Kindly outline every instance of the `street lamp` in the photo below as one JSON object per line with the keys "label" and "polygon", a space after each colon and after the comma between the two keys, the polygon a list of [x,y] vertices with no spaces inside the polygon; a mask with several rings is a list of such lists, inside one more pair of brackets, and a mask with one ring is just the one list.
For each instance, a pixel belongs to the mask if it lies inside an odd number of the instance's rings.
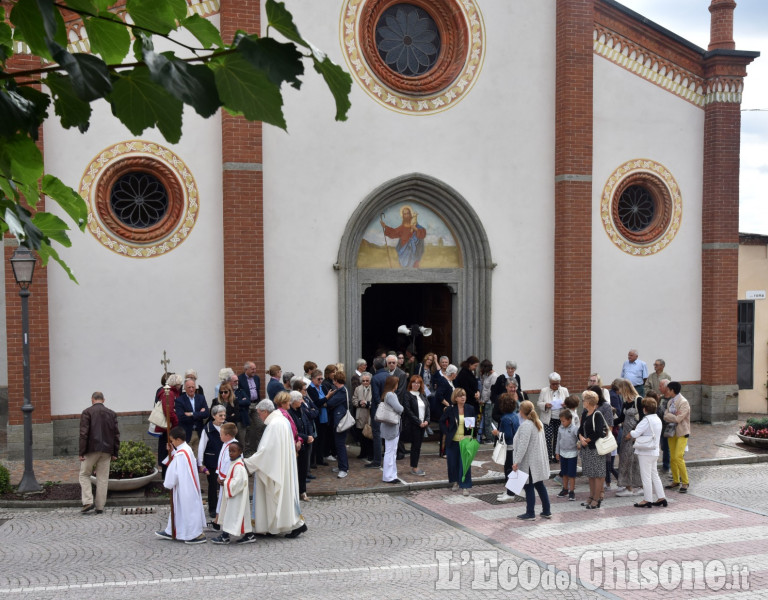
{"label": "street lamp", "polygon": [[30,401],[30,380],[29,337],[28,300],[30,293],[28,289],[32,281],[36,260],[35,256],[32,251],[26,248],[20,247],[15,250],[10,260],[16,282],[20,289],[19,294],[21,299],[22,319],[23,355],[24,401],[22,408],[24,416],[24,456],[25,464],[23,477],[16,491],[22,493],[39,491],[41,487],[34,476],[32,453],[32,429],[31,417],[34,409]]}

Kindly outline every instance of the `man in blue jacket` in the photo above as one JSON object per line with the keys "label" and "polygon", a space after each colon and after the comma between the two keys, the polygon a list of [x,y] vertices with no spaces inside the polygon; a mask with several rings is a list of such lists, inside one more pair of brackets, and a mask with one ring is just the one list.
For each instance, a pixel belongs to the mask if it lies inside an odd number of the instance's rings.
{"label": "man in blue jacket", "polygon": [[185,393],[180,395],[175,402],[175,410],[180,426],[185,429],[186,439],[196,455],[199,436],[206,421],[210,416],[210,411],[204,396],[201,394],[196,394],[196,381],[193,379],[187,379],[184,383]]}

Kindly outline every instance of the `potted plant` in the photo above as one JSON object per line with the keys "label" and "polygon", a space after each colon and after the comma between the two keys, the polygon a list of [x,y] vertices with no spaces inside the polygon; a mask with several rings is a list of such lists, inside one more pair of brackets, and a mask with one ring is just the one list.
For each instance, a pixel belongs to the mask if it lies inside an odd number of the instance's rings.
{"label": "potted plant", "polygon": [[[118,456],[116,460],[111,461],[110,465],[108,489],[112,491],[127,491],[141,488],[148,484],[157,474],[156,461],[156,456],[146,443],[142,441],[121,442]],[[95,484],[96,478],[91,475],[91,481]]]}
{"label": "potted plant", "polygon": [[741,427],[737,435],[745,444],[768,448],[768,417],[763,417],[759,418],[749,418],[744,426]]}

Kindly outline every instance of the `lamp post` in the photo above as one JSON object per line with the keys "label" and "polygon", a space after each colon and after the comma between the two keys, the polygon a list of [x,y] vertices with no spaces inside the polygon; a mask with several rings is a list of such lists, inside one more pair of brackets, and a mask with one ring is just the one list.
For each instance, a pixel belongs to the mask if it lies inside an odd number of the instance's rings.
{"label": "lamp post", "polygon": [[41,487],[34,476],[32,453],[32,428],[31,417],[34,409],[30,400],[30,379],[29,336],[28,301],[30,293],[28,288],[32,281],[36,260],[35,256],[32,251],[26,248],[20,247],[15,250],[10,260],[16,282],[20,286],[19,294],[21,299],[22,323],[24,398],[22,409],[24,417],[24,456],[25,464],[23,477],[18,487],[18,492],[22,493],[39,491]]}

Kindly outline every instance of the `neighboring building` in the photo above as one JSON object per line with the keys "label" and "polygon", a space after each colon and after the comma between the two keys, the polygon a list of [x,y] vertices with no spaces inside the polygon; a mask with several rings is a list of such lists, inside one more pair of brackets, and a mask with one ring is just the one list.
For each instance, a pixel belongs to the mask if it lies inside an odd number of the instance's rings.
{"label": "neighboring building", "polygon": [[[71,452],[75,417],[94,389],[101,389],[138,435],[162,372],[160,358],[166,349],[174,371],[196,367],[206,390],[212,392],[219,367],[239,369],[247,358],[298,372],[304,361],[346,363],[408,341],[396,336],[397,326],[419,324],[434,329],[432,338],[415,338],[419,355],[430,348],[459,362],[471,354],[492,358],[500,368],[508,358],[517,360],[525,388],[541,388],[556,369],[569,389],[580,390],[593,369],[609,380],[617,375],[630,347],[649,362],[662,355],[675,378],[684,382],[696,417],[709,421],[735,417],[737,382],[734,307],[737,291],[740,105],[746,67],[759,53],[734,50],[732,0],[711,0],[712,27],[710,48],[703,50],[612,0],[539,0],[532,2],[457,0],[326,0],[290,4],[300,31],[354,75],[349,122],[334,123],[332,97],[317,78],[307,77],[301,92],[286,90],[287,133],[224,114],[204,121],[188,110],[181,144],[169,145],[153,130],[135,141],[102,103],[95,106],[93,125],[83,136],[49,119],[44,132],[45,168],[82,192],[90,204],[89,231],[62,254],[81,282],[73,285],[60,268],[40,269],[31,288],[34,423],[37,454]],[[10,456],[20,454],[22,437],[19,299],[12,277],[6,272]],[[210,18],[230,40],[237,29],[260,30],[257,1],[190,2],[190,8]],[[70,40],[85,34],[73,21]]]}
{"label": "neighboring building", "polygon": [[768,381],[768,300],[765,296],[768,292],[768,236],[755,234],[740,233],[739,258],[738,307],[738,364],[739,412],[762,413],[768,412],[768,389],[766,385]]}

